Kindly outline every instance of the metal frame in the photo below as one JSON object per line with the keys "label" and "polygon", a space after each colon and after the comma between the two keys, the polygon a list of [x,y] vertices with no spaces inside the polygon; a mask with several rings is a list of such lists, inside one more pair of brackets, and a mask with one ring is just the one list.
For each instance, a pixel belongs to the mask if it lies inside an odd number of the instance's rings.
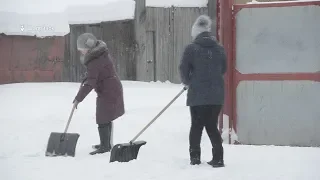
{"label": "metal frame", "polygon": [[236,95],[236,90],[240,81],[258,81],[256,80],[265,81],[291,80],[308,80],[313,81],[320,82],[320,72],[312,73],[267,73],[257,74],[259,73],[253,74],[243,74],[238,71],[235,66],[236,58],[236,20],[236,16],[239,11],[244,8],[258,8],[281,7],[304,6],[316,5],[320,5],[320,1],[307,1],[305,2],[300,1],[296,2],[285,2],[269,3],[247,4],[239,4],[233,5],[232,20],[232,50],[231,52],[228,52],[228,55],[232,57],[228,62],[232,64],[232,71],[230,75],[232,80],[231,91],[229,91],[231,99],[232,104],[230,108],[231,108],[230,122],[233,126],[236,133],[237,131],[237,118]]}

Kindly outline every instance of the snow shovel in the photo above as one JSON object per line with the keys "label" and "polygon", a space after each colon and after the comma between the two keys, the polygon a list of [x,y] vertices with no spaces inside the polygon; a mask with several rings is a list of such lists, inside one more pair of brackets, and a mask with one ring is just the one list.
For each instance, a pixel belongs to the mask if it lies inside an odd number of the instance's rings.
{"label": "snow shovel", "polygon": [[188,89],[189,88],[185,87],[179,92],[179,94],[174,97],[170,102],[170,103],[163,108],[144,128],[132,139],[129,143],[117,144],[112,148],[110,158],[110,163],[113,162],[117,161],[120,162],[128,162],[137,158],[140,147],[146,144],[146,141],[138,141],[134,142],[156,119],[176,100],[184,91]]}
{"label": "snow shovel", "polygon": [[75,105],[74,105],[71,112],[67,125],[63,133],[52,132],[50,135],[48,142],[47,149],[45,155],[48,156],[52,157],[59,156],[69,156],[74,157],[75,155],[75,151],[78,139],[80,135],[76,133],[67,133],[68,128],[71,121],[72,116],[76,107]]}

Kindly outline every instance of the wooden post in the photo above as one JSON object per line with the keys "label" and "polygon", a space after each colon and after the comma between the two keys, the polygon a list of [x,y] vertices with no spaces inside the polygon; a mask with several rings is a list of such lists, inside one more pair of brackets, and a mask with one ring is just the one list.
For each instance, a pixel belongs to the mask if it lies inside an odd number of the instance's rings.
{"label": "wooden post", "polygon": [[136,42],[135,46],[135,51],[136,71],[136,80],[139,81],[146,81],[146,53],[145,47],[146,39],[146,32],[145,25],[147,17],[146,10],[146,0],[135,0],[135,15],[134,20],[135,38]]}
{"label": "wooden post", "polygon": [[220,1],[218,0],[208,0],[208,5],[207,3],[208,11],[208,15],[212,20],[213,21],[212,24],[212,33],[216,36],[218,36],[217,27],[217,21],[218,23],[217,14],[217,1]]}

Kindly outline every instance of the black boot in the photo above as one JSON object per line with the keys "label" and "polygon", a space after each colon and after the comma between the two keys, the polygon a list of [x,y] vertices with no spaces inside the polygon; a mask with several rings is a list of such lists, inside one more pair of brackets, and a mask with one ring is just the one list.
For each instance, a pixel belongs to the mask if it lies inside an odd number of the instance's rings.
{"label": "black boot", "polygon": [[100,145],[96,145],[94,146],[98,148],[96,150],[90,153],[90,155],[101,154],[101,153],[110,152],[112,147],[111,146],[111,137],[112,125],[110,124],[106,125],[108,126],[98,127],[98,128],[100,140]]}
{"label": "black boot", "polygon": [[212,155],[213,157],[211,161],[207,162],[207,163],[213,167],[224,167],[224,162],[223,155],[224,151],[223,150],[223,146],[221,145],[217,145],[219,146],[214,146],[212,149]]}
{"label": "black boot", "polygon": [[95,144],[97,145],[92,145],[92,148],[95,149],[99,149],[100,148],[100,144]]}
{"label": "black boot", "polygon": [[190,164],[193,165],[197,165],[201,164],[201,150],[195,150],[191,149],[189,150],[190,156]]}

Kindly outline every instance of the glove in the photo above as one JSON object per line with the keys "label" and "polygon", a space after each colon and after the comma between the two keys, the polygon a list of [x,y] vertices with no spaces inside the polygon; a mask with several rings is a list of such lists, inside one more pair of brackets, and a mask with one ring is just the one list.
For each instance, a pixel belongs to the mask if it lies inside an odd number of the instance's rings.
{"label": "glove", "polygon": [[76,109],[77,109],[77,107],[79,103],[75,98],[73,102],[73,103]]}

